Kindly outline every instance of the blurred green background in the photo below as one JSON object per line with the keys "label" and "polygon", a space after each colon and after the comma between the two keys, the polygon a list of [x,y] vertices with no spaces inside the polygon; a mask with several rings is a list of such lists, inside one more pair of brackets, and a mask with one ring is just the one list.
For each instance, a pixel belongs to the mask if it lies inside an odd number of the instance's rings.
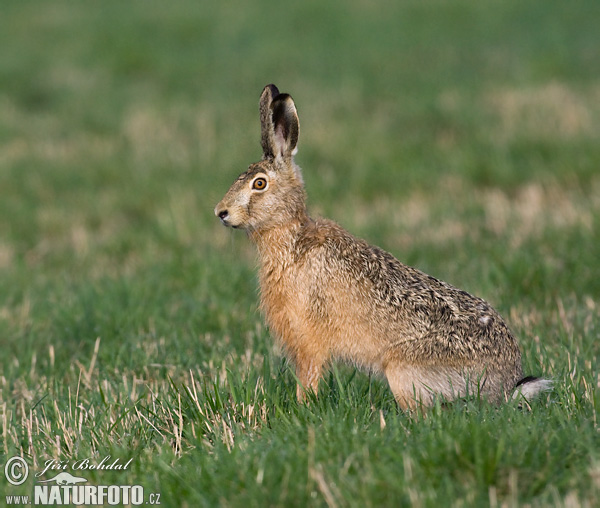
{"label": "blurred green background", "polygon": [[[256,311],[255,251],[243,234],[221,227],[212,210],[235,177],[260,157],[258,99],[263,86],[271,82],[294,97],[302,123],[297,161],[303,169],[312,213],[332,218],[355,234],[392,252],[402,261],[487,299],[506,317],[522,342],[526,372],[551,374],[562,385],[596,394],[600,290],[600,2],[582,1],[307,1],[286,4],[257,0],[224,2],[113,0],[93,2],[5,0],[0,9],[0,404],[3,411],[3,455],[25,450],[31,459],[54,453],[74,456],[74,448],[56,447],[50,434],[28,445],[27,422],[45,407],[47,421],[60,421],[84,372],[86,408],[103,407],[109,421],[130,405],[152,400],[153,390],[173,402],[190,369],[223,387],[219,376],[228,369],[277,382],[285,369]],[[579,490],[582,502],[597,494],[598,435],[595,417],[585,431],[579,429],[581,457],[556,492],[557,499]],[[108,425],[98,433],[125,454],[152,446],[160,458],[170,447],[155,435],[142,439],[147,422],[139,418],[129,431]],[[308,503],[316,487],[320,504],[365,502],[378,487],[377,474],[362,495],[325,495],[316,472],[297,493],[289,486],[270,498],[271,505],[294,495]],[[489,487],[506,483],[517,464],[509,457],[501,473],[444,487],[456,500],[490,500]],[[525,501],[554,499],[553,483],[560,470],[558,453],[555,468],[515,493]],[[202,494],[191,488],[184,503],[223,501],[206,483]],[[379,408],[395,412],[387,394],[373,404],[367,427],[379,428]],[[595,398],[586,406],[559,404],[565,422],[577,411],[596,415]],[[187,461],[165,460],[180,479],[192,474]],[[240,458],[223,453],[225,476],[240,468]],[[342,379],[372,387],[372,379],[342,370]],[[238,488],[233,504],[267,494]],[[194,463],[203,447],[188,436],[188,457]],[[261,450],[253,434],[240,430],[241,438]],[[329,414],[331,424],[341,418],[334,402]],[[574,437],[565,433],[558,441],[566,446]],[[162,489],[177,488],[162,478]],[[500,502],[510,495],[499,487]],[[524,468],[538,467],[525,457]]]}

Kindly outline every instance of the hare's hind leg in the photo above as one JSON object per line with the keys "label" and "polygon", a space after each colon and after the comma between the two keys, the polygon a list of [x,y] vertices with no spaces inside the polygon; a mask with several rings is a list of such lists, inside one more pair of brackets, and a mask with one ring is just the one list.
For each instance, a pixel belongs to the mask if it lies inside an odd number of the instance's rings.
{"label": "hare's hind leg", "polygon": [[420,406],[432,406],[435,396],[440,396],[447,400],[451,400],[464,395],[467,390],[467,380],[462,372],[452,368],[444,367],[407,365],[402,363],[390,362],[386,367],[384,371],[393,394],[402,409],[414,409]]}
{"label": "hare's hind leg", "polygon": [[423,393],[422,387],[418,381],[419,376],[414,367],[410,366],[392,363],[388,365],[384,371],[391,390],[399,406],[404,410],[415,409],[421,404],[430,405],[432,398],[429,392]]}

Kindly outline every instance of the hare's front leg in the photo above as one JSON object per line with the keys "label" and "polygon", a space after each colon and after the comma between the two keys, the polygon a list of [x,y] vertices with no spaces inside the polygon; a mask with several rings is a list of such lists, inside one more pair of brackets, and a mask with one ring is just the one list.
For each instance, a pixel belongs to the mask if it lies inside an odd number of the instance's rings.
{"label": "hare's front leg", "polygon": [[323,370],[324,360],[318,356],[308,355],[298,355],[296,358],[296,375],[298,379],[297,392],[297,397],[299,401],[304,401],[308,392],[311,391],[316,395],[318,391],[318,384]]}

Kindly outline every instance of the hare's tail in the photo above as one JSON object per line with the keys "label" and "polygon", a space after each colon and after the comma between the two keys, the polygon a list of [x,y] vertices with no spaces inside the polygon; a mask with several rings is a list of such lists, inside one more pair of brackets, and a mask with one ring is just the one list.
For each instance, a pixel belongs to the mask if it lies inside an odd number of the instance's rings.
{"label": "hare's tail", "polygon": [[547,391],[552,390],[553,383],[551,380],[529,376],[527,376],[518,382],[513,393],[513,398],[515,399],[521,397],[529,400],[534,398]]}

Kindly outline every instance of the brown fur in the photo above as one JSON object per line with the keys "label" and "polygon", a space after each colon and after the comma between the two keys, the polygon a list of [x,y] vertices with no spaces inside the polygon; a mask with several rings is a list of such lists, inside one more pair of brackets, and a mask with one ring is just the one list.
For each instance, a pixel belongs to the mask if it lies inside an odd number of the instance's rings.
{"label": "brown fur", "polygon": [[[477,392],[495,402],[504,400],[522,378],[521,357],[516,340],[498,313],[485,301],[405,265],[386,252],[354,237],[332,221],[310,218],[306,210],[304,186],[300,170],[293,161],[300,128],[295,106],[289,94],[280,94],[274,85],[268,85],[261,96],[260,104],[262,160],[254,164],[236,180],[214,211],[225,225],[245,229],[258,248],[260,268],[261,307],[270,329],[296,367],[297,376],[302,387],[316,392],[323,370],[331,360],[342,360],[385,375],[399,406],[413,409],[418,403],[431,404],[436,394],[448,399]],[[252,184],[259,177],[268,181],[265,189],[255,189]],[[298,396],[304,394],[299,385]]]}

